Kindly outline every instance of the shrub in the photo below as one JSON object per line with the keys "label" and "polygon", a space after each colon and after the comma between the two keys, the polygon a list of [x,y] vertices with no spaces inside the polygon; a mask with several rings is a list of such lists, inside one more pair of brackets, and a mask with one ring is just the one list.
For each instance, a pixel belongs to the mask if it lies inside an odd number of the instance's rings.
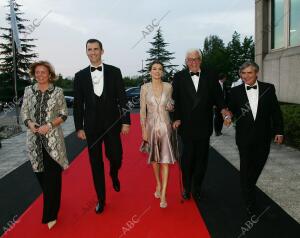
{"label": "shrub", "polygon": [[300,149],[300,105],[292,104],[285,104],[280,106],[283,114],[284,125],[285,139],[285,143],[292,146],[297,148]]}

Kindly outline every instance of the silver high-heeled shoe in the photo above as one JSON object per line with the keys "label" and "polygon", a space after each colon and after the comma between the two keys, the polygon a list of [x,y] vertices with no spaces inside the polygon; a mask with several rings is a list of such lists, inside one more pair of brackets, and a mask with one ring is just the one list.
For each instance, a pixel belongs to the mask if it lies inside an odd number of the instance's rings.
{"label": "silver high-heeled shoe", "polygon": [[154,196],[156,198],[160,198],[160,194],[161,196],[160,191],[155,191]]}
{"label": "silver high-heeled shoe", "polygon": [[167,208],[167,202],[165,201],[161,201],[160,204],[160,208]]}

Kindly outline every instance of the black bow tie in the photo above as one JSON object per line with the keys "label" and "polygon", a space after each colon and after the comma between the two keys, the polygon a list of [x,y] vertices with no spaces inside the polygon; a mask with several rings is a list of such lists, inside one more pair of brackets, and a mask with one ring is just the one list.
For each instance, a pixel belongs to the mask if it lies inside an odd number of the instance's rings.
{"label": "black bow tie", "polygon": [[96,67],[91,66],[91,72],[94,72],[96,70],[102,71],[102,66]]}
{"label": "black bow tie", "polygon": [[245,87],[248,89],[246,90],[255,89],[256,90],[257,89],[257,85],[253,85],[255,86],[249,86]]}
{"label": "black bow tie", "polygon": [[195,75],[199,77],[200,75],[200,73],[199,72],[193,73],[195,72],[190,72],[190,75],[193,76]]}

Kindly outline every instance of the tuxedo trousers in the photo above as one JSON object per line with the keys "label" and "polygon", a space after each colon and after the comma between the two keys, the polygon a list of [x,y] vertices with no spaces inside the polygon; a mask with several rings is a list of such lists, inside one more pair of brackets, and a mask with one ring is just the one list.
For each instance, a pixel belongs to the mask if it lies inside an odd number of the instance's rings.
{"label": "tuxedo trousers", "polygon": [[105,185],[104,162],[103,163],[102,146],[104,141],[105,152],[106,156],[110,163],[110,175],[113,179],[118,178],[118,172],[121,167],[122,161],[122,147],[120,135],[119,133],[110,133],[108,129],[108,131],[104,131],[87,136],[88,149],[89,155],[90,164],[92,172],[93,180],[99,203],[100,202],[105,202],[106,194]]}
{"label": "tuxedo trousers", "polygon": [[62,168],[57,162],[52,159],[44,147],[42,148],[43,156],[43,161],[44,171],[35,173],[43,192],[43,212],[42,223],[46,224],[51,221],[56,220],[59,211],[61,199],[62,175]]}
{"label": "tuxedo trousers", "polygon": [[256,192],[255,187],[258,179],[264,167],[268,157],[270,150],[270,143],[260,143],[254,142],[247,145],[238,145],[238,147],[240,158],[240,179],[242,195],[244,199],[246,207],[253,205],[256,201]]}
{"label": "tuxedo trousers", "polygon": [[209,145],[209,137],[202,139],[187,139],[182,138],[183,147],[182,156],[180,163],[181,168],[182,172],[182,178],[184,189],[188,193],[192,192],[196,193],[200,193],[202,184],[207,168],[208,157]]}
{"label": "tuxedo trousers", "polygon": [[217,108],[215,108],[214,111],[214,127],[215,133],[220,133],[222,131],[223,125],[224,122],[223,117],[221,113],[221,110]]}

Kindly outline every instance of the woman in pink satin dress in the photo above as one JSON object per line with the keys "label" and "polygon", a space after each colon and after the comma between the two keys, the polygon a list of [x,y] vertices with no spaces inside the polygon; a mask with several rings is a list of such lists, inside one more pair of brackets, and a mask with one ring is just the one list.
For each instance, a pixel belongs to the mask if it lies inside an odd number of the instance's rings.
{"label": "woman in pink satin dress", "polygon": [[145,84],[141,87],[140,104],[140,116],[143,140],[148,142],[150,147],[148,162],[152,164],[155,178],[156,180],[156,189],[154,195],[156,198],[160,198],[160,208],[167,208],[166,194],[169,170],[169,164],[175,164],[175,159],[171,143],[171,135],[172,129],[169,115],[169,111],[172,111],[174,106],[172,102],[172,87],[170,83],[162,82],[163,70],[163,64],[155,60],[149,67],[150,73],[152,79],[151,82]]}

